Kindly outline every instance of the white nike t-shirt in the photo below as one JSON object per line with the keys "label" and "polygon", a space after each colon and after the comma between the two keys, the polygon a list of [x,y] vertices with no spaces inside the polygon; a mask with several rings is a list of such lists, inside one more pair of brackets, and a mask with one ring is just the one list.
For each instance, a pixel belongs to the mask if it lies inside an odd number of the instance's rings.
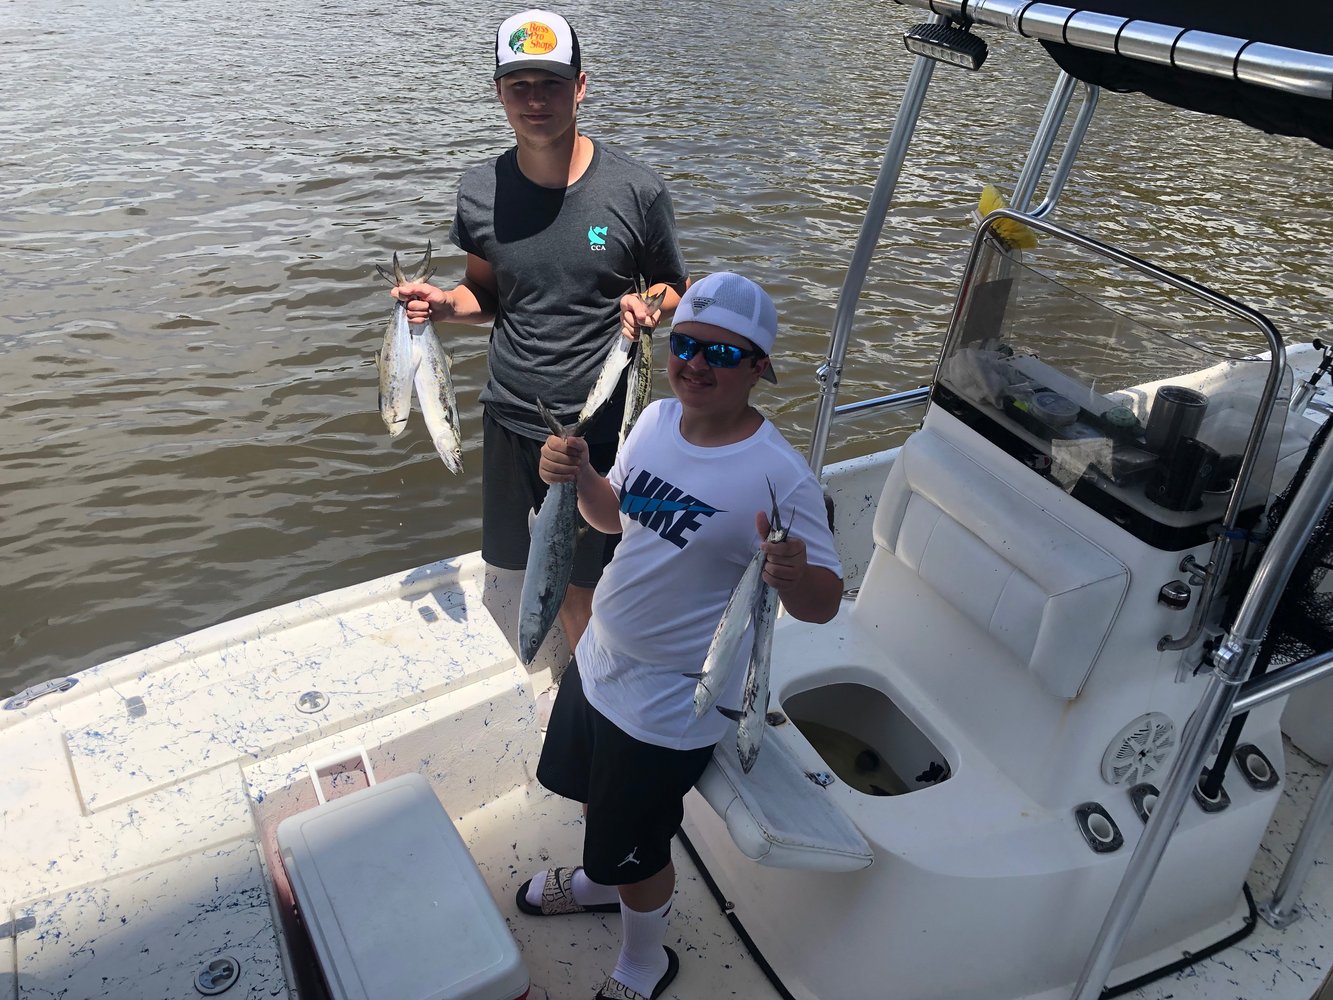
{"label": "white nike t-shirt", "polygon": [[[731,724],[716,710],[696,721],[693,711],[694,680],[683,675],[700,670],[726,602],[761,541],[755,529],[755,513],[771,509],[768,481],[774,486],[782,519],[806,545],[808,563],[841,574],[820,486],[804,460],[767,420],[747,440],[711,449],[692,445],[679,434],[681,406],[675,399],[654,402],[643,412],[608,477],[620,496],[622,539],[596,588],[590,624],[575,652],[588,701],[623,731],[644,742],[677,749],[694,749],[718,742]],[[731,686],[718,700],[721,706],[737,708],[751,644],[747,637]]]}

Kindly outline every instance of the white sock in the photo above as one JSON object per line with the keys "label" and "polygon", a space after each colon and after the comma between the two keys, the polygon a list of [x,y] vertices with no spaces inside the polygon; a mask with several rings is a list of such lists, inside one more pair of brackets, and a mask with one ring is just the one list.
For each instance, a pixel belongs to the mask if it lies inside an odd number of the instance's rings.
{"label": "white sock", "polygon": [[622,901],[621,907],[622,923],[622,946],[618,960],[612,975],[614,979],[646,997],[651,995],[667,969],[668,961],[664,946],[671,900],[654,911],[643,912],[632,910]]}
{"label": "white sock", "polygon": [[575,901],[584,906],[618,903],[620,900],[618,887],[605,885],[595,882],[588,877],[582,868],[578,868],[572,878],[572,889]]}
{"label": "white sock", "polygon": [[[581,868],[575,870],[571,885],[575,902],[583,906],[600,905],[619,901],[618,889],[614,886],[607,886],[591,881]],[[528,903],[534,906],[540,906],[548,870],[542,870],[532,877],[526,896]]]}

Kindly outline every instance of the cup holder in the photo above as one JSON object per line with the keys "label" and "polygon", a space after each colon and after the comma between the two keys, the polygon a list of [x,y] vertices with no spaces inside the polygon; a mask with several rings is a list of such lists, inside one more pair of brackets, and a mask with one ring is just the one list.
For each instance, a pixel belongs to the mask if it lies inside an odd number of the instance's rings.
{"label": "cup holder", "polygon": [[1129,795],[1133,809],[1140,820],[1146,824],[1160,795],[1159,789],[1153,784],[1145,782],[1132,786],[1129,790]]}
{"label": "cup holder", "polygon": [[1235,750],[1233,758],[1242,776],[1253,789],[1266,790],[1274,788],[1279,782],[1279,775],[1272,763],[1258,747],[1252,744],[1243,744]]}
{"label": "cup holder", "polygon": [[1087,802],[1075,807],[1074,814],[1079,830],[1088,846],[1096,853],[1110,853],[1120,848],[1123,844],[1123,837],[1117,825],[1103,806],[1096,802]]}

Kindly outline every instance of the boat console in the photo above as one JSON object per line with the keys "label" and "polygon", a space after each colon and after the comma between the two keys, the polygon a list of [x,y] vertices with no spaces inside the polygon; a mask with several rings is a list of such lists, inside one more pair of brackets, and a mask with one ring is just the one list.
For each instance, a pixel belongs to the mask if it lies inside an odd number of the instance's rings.
{"label": "boat console", "polygon": [[[1167,551],[1182,551],[1207,541],[1211,529],[1225,521],[1236,492],[1236,527],[1252,528],[1270,496],[1286,407],[1272,407],[1262,426],[1255,428],[1273,367],[1262,341],[1237,334],[1228,354],[1196,346],[1174,329],[1180,317],[1160,317],[1171,325],[1161,330],[1081,293],[1027,262],[997,237],[979,242],[944,348],[931,400],[993,444],[1146,543]],[[1257,435],[1249,477],[1239,478],[1252,431]],[[1281,395],[1290,394],[1289,375]]]}

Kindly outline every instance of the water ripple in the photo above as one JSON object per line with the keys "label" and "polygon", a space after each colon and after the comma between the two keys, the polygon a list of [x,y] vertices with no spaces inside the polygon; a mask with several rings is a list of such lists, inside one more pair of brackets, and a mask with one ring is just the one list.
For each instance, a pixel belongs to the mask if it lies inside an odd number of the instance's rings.
{"label": "water ripple", "polygon": [[[449,31],[425,48],[413,41],[442,15],[428,0],[256,0],[241,7],[214,0],[114,6],[89,0],[7,3],[0,43],[9,77],[26,81],[22,99],[0,102],[0,166],[9,196],[0,210],[0,459],[0,686],[17,687],[244,613],[477,547],[479,539],[479,392],[485,377],[486,330],[449,326],[465,433],[465,475],[449,476],[419,425],[390,441],[376,413],[375,352],[390,305],[373,265],[435,243],[443,276],[459,273],[463,255],[445,244],[459,173],[509,144],[490,78],[490,11],[480,4],[451,7]],[[893,36],[913,14],[839,0],[801,26],[799,47],[760,33],[738,47],[734,28],[786,10],[764,0],[646,6],[631,17],[587,0],[572,0],[591,78],[584,128],[658,168],[671,183],[686,257],[694,273],[739,266],[767,285],[782,308],[781,384],[757,399],[796,443],[806,439],[838,293],[910,64]],[[1264,308],[1293,337],[1313,336],[1329,289],[1330,193],[1305,181],[1320,174],[1319,151],[1107,93],[1062,207],[1062,219]],[[841,392],[852,399],[923,383],[936,356],[971,231],[969,214],[982,183],[1011,187],[1056,73],[1033,52],[999,37],[979,76],[940,69],[870,273]],[[829,457],[850,457],[901,439],[911,419],[848,425]],[[665,40],[642,59],[643,38]]]}

